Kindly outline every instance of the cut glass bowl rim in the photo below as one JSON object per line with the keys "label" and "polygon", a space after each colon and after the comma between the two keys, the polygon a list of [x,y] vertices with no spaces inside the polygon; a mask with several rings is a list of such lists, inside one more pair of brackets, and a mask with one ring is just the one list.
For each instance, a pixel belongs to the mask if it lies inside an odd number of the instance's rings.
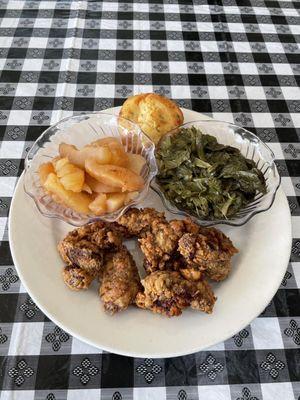
{"label": "cut glass bowl rim", "polygon": [[[155,149],[155,146],[151,139],[142,131],[138,125],[127,119],[119,116],[110,112],[100,111],[83,113],[84,112],[63,118],[50,126],[37,138],[31,147],[25,159],[24,177],[24,181],[23,185],[25,193],[33,199],[38,210],[43,216],[61,220],[73,226],[81,226],[84,224],[101,220],[108,222],[114,222],[132,206],[136,206],[145,199],[149,190],[151,181],[157,173],[157,167],[154,153]],[[143,189],[137,197],[115,212],[106,214],[102,216],[96,216],[74,212],[71,208],[60,204],[60,208],[66,211],[69,210],[73,215],[82,216],[82,219],[78,218],[67,217],[60,212],[56,212],[48,209],[41,202],[34,191],[29,188],[31,174],[36,173],[36,171],[32,171],[32,162],[36,154],[36,153],[30,158],[35,148],[43,148],[39,143],[48,134],[58,126],[65,122],[75,120],[74,125],[75,124],[80,122],[82,116],[82,120],[88,119],[97,116],[103,116],[110,117],[116,121],[123,120],[133,128],[137,136],[147,143],[148,147],[145,151],[149,156],[149,162],[147,158],[148,173],[147,178]],[[49,161],[52,157],[49,154]],[[56,135],[55,132],[51,137]]]}
{"label": "cut glass bowl rim", "polygon": [[256,208],[243,216],[243,217],[235,219],[202,219],[188,212],[178,208],[168,200],[163,191],[160,187],[155,176],[150,186],[159,196],[165,208],[172,214],[190,218],[201,225],[208,226],[220,225],[221,224],[232,226],[241,226],[245,224],[256,215],[267,211],[272,207],[279,187],[281,182],[281,178],[278,172],[275,162],[275,155],[271,148],[265,143],[255,134],[240,126],[226,121],[211,119],[202,119],[200,120],[195,120],[184,123],[178,127],[166,133],[161,139],[165,138],[166,136],[171,135],[188,126],[207,124],[209,125],[222,124],[226,125],[235,129],[241,130],[243,134],[239,132],[234,132],[238,134],[244,142],[246,139],[244,135],[250,136],[258,145],[263,147],[269,154],[271,160],[269,166],[274,175],[274,185],[270,191],[260,197],[260,201],[267,198],[268,194],[269,196],[268,202],[260,209]]}

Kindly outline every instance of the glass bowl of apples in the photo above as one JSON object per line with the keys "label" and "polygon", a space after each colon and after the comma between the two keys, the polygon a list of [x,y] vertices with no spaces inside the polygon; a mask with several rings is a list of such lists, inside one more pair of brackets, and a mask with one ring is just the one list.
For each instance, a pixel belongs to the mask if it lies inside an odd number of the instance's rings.
{"label": "glass bowl of apples", "polygon": [[109,222],[117,220],[128,208],[141,202],[147,194],[151,180],[157,174],[157,169],[154,152],[155,148],[154,144],[140,129],[137,125],[121,117],[103,112],[90,113],[65,118],[49,128],[40,136],[29,151],[25,160],[24,190],[34,201],[38,209],[44,216],[58,218],[77,227],[99,219]]}

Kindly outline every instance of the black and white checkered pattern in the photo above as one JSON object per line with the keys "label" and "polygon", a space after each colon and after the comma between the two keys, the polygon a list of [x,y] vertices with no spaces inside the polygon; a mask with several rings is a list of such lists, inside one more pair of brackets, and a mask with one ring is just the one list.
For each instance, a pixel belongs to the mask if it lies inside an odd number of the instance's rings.
{"label": "black and white checkered pattern", "polygon": [[[93,399],[118,400],[203,400],[292,400],[300,398],[300,172],[299,164],[300,92],[298,87],[300,75],[299,37],[300,31],[299,0],[136,0],[118,1],[54,0],[42,1],[0,0],[0,241],[0,400],[31,400]],[[23,169],[23,159],[33,142],[48,126],[69,115],[121,105],[125,98],[132,94],[152,91],[167,95],[183,106],[248,128],[268,144],[275,153],[284,191],[288,197],[293,223],[293,245],[290,263],[280,289],[264,312],[246,328],[225,342],[193,355],[171,359],[135,359],[102,352],[71,337],[46,318],[24,290],[13,266],[8,244],[7,217],[15,184]]]}

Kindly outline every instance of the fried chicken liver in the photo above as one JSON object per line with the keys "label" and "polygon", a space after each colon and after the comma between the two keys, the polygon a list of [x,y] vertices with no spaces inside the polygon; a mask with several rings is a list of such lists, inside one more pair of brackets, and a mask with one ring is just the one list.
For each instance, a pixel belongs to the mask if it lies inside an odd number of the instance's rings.
{"label": "fried chicken liver", "polygon": [[117,248],[121,245],[122,239],[120,233],[114,228],[112,228],[106,223],[100,221],[86,225],[85,225],[70,232],[67,235],[58,245],[58,250],[64,262],[69,265],[74,265],[94,274],[102,269],[104,250],[115,248]]}
{"label": "fried chicken liver", "polygon": [[118,251],[106,254],[105,258],[105,262],[103,270],[102,280],[99,291],[100,296],[104,304],[104,308],[108,313],[113,314],[119,311],[126,309],[130,304],[134,303],[135,298],[140,288],[140,281],[137,268],[132,256],[125,246],[123,246]]}
{"label": "fried chicken liver", "polygon": [[156,271],[147,276],[141,282],[144,288],[144,291],[137,294],[136,303],[138,307],[151,310],[155,313],[163,314],[169,316],[177,316],[181,314],[183,309],[190,306],[194,309],[206,312],[207,313],[211,313],[216,299],[209,284],[204,281],[192,282],[183,278],[179,272],[173,271]]}
{"label": "fried chicken liver", "polygon": [[167,221],[163,213],[161,213],[151,208],[140,209],[132,208],[118,220],[118,224],[126,228],[130,234],[137,236],[141,247],[141,249],[145,256],[144,263],[144,267],[148,273],[152,272],[156,270],[161,270],[165,269],[165,264],[170,258],[172,253],[176,250],[179,237],[181,236],[181,231],[177,233],[172,224]]}
{"label": "fried chicken liver", "polygon": [[[235,252],[237,252],[229,238],[220,231],[214,228],[205,228],[195,223],[189,218],[182,220],[177,220],[167,221],[164,215],[151,208],[139,209],[131,209],[118,220],[118,224],[127,229],[129,235],[138,236],[141,249],[144,255],[144,266],[147,273],[165,269],[181,270],[182,275],[188,279],[195,281],[200,279],[201,275],[200,272],[205,270],[207,275],[212,279],[217,281],[225,279],[228,275],[230,270],[230,259]],[[178,249],[183,257],[181,269],[176,263],[172,266]],[[197,258],[193,256],[196,249],[198,249]]]}
{"label": "fried chicken liver", "polygon": [[128,235],[135,236],[142,236],[145,231],[151,230],[151,226],[155,221],[159,221],[161,220],[166,221],[164,214],[159,212],[152,208],[136,209],[138,208],[131,208],[123,215],[119,218],[117,223],[121,226],[126,229]]}
{"label": "fried chicken liver", "polygon": [[206,275],[213,280],[218,281],[224,280],[229,274],[231,267],[230,261],[232,256],[239,251],[233,246],[233,245],[230,239],[220,231],[214,228],[201,228],[198,234],[194,233],[185,233],[179,240],[178,245],[178,249],[182,256],[184,257],[187,264],[190,268],[197,269],[201,271],[205,271]]}
{"label": "fried chicken liver", "polygon": [[62,270],[63,279],[66,285],[72,290],[78,291],[79,290],[84,289],[88,289],[88,288],[95,277],[95,275],[77,266],[69,265]]}

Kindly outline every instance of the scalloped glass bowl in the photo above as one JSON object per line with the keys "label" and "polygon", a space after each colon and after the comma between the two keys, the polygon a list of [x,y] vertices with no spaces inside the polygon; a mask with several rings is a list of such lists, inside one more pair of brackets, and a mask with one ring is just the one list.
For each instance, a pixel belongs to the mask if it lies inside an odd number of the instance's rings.
{"label": "scalloped glass bowl", "polygon": [[[49,128],[39,137],[30,150],[25,160],[24,190],[35,202],[38,209],[44,216],[58,218],[76,227],[95,220],[101,220],[112,222],[119,218],[129,207],[139,204],[144,199],[148,192],[150,182],[157,172],[155,157],[154,153],[155,147],[153,143],[140,129],[137,125],[127,120],[114,115],[102,112],[78,115],[65,118]],[[58,147],[61,142],[73,144],[79,148],[93,141],[108,136],[112,136],[118,138],[122,143],[126,151],[130,153],[143,155],[147,162],[141,173],[146,185],[136,198],[120,209],[112,213],[106,214],[100,217],[90,214],[81,214],[61,204],[56,203],[44,190],[41,185],[37,171],[40,164],[51,161],[49,160],[58,155]]]}
{"label": "scalloped glass bowl", "polygon": [[182,128],[188,128],[194,126],[202,131],[202,133],[214,136],[220,143],[234,147],[240,150],[243,156],[254,161],[265,177],[267,190],[266,194],[258,194],[253,201],[243,208],[231,219],[211,220],[203,220],[184,211],[179,209],[167,199],[160,187],[156,179],[152,181],[151,186],[160,197],[167,210],[174,214],[185,216],[189,216],[202,225],[209,226],[220,224],[225,224],[235,226],[240,226],[246,223],[256,214],[266,211],[272,206],[278,189],[280,184],[280,178],[274,160],[274,155],[271,149],[258,138],[257,136],[243,128],[230,123],[213,120],[202,120],[200,121],[188,122],[175,130],[168,133],[168,135],[172,135]]}

